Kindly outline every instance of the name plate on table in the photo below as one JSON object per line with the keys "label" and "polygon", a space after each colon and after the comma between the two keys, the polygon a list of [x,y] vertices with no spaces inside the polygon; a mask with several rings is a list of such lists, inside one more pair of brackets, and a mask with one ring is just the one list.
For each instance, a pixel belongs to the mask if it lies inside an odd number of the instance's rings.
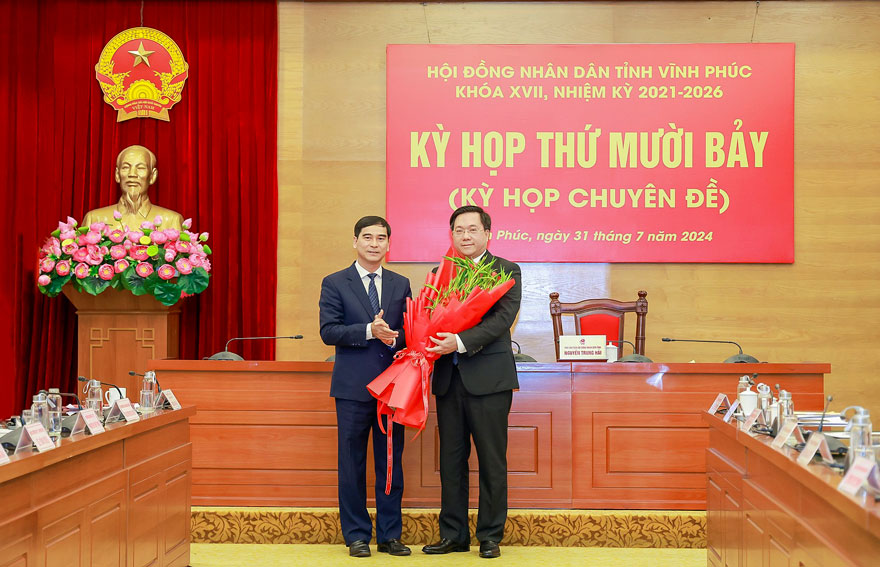
{"label": "name plate on table", "polygon": [[729,408],[730,403],[726,395],[720,392],[716,397],[713,403],[707,411],[713,415],[718,412],[719,408],[723,408],[725,409]]}
{"label": "name plate on table", "polygon": [[124,398],[116,400],[107,417],[105,422],[109,423],[118,420],[120,414],[126,422],[131,422],[138,421],[140,418],[136,411],[131,405],[130,400]]}
{"label": "name plate on table", "polygon": [[559,337],[559,360],[607,360],[605,340],[605,335],[563,335]]}
{"label": "name plate on table", "polygon": [[94,435],[105,432],[100,420],[93,409],[85,409],[80,411],[74,424],[71,430],[71,435],[77,434],[87,429],[90,434]]}
{"label": "name plate on table", "polygon": [[7,464],[10,462],[9,456],[7,455],[5,450],[1,447],[0,448],[0,465]]}
{"label": "name plate on table", "polygon": [[735,399],[725,414],[722,420],[726,423],[729,423],[739,405],[739,401]]}
{"label": "name plate on table", "polygon": [[857,493],[868,479],[872,472],[876,464],[870,460],[864,457],[857,457],[838,486],[838,490],[851,496],[856,496]]}
{"label": "name plate on table", "polygon": [[182,407],[173,392],[169,389],[164,389],[160,394],[156,404],[156,408],[163,408],[166,401],[171,406],[172,410],[180,410]]}
{"label": "name plate on table", "polygon": [[803,435],[798,427],[798,423],[796,419],[788,419],[784,421],[771,445],[774,449],[781,449],[785,444],[792,434],[794,434],[798,442],[804,442]]}
{"label": "name plate on table", "polygon": [[824,462],[829,464],[834,462],[824,434],[817,432],[813,432],[810,436],[797,460],[798,464],[806,467],[811,461],[818,450]]}
{"label": "name plate on table", "polygon": [[752,426],[760,422],[760,424],[765,425],[765,421],[763,417],[763,410],[756,408],[747,416],[745,420],[742,424],[742,430],[749,432]]}
{"label": "name plate on table", "polygon": [[38,422],[29,424],[24,427],[15,450],[15,454],[34,444],[39,452],[44,452],[55,448],[54,444],[50,438],[42,423]]}

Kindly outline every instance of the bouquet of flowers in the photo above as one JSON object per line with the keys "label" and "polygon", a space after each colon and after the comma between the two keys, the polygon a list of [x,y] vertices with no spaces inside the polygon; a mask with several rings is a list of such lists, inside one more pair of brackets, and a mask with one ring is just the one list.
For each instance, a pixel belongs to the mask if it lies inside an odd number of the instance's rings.
{"label": "bouquet of flowers", "polygon": [[[57,296],[69,280],[78,291],[96,295],[109,288],[126,289],[135,295],[151,294],[164,305],[173,305],[183,296],[200,293],[208,287],[211,264],[207,256],[212,252],[207,244],[208,234],[190,232],[191,219],[184,220],[182,232],[171,228],[161,229],[162,217],[158,216],[151,222],[144,222],[138,230],[110,226],[103,223],[95,223],[87,227],[78,227],[75,219],[68,217],[66,222],[62,221],[39,250],[38,289],[50,297]],[[116,212],[114,218],[121,219],[120,213]]]}
{"label": "bouquet of flowers", "polygon": [[[398,352],[392,365],[366,387],[378,401],[378,420],[382,429],[381,415],[387,415],[390,421],[417,428],[416,438],[424,428],[428,413],[431,374],[434,362],[440,355],[426,350],[436,345],[429,338],[443,331],[456,334],[477,324],[487,312],[516,282],[504,270],[495,271],[491,265],[482,261],[478,264],[469,258],[457,256],[454,248],[450,248],[436,272],[428,274],[425,285],[415,299],[408,298],[403,323],[407,347]],[[392,427],[388,427],[388,475],[386,481],[386,494],[390,492],[391,474],[391,436]]]}

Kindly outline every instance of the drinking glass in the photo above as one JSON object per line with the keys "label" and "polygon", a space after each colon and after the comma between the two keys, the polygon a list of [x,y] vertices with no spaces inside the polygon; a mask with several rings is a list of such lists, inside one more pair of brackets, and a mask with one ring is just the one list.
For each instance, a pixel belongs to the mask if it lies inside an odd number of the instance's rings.
{"label": "drinking glass", "polygon": [[29,425],[35,421],[32,409],[23,409],[21,412],[21,420],[23,425]]}
{"label": "drinking glass", "polygon": [[140,400],[139,402],[141,413],[149,413],[154,411],[154,392],[151,390],[141,390],[140,395]]}

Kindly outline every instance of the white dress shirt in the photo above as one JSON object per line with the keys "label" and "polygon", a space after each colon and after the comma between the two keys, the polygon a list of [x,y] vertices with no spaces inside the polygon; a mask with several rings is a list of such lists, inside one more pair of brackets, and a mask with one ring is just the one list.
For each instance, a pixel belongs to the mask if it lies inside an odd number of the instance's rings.
{"label": "white dress shirt", "polygon": [[[363,267],[356,261],[355,263],[355,267],[362,281],[366,293],[369,297],[369,287],[370,281],[369,274],[374,273],[376,274],[375,283],[379,299],[381,310],[382,284],[382,277],[383,269],[380,265],[375,272],[370,272]],[[366,339],[370,340],[374,338],[371,329],[371,323],[366,324]]]}

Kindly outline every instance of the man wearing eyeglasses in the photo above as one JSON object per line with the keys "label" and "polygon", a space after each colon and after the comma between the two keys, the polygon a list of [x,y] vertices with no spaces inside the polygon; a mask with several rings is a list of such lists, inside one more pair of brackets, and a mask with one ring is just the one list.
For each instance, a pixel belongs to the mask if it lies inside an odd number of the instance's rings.
{"label": "man wearing eyeglasses", "polygon": [[443,355],[435,362],[432,389],[436,397],[440,449],[441,509],[439,520],[440,541],[423,547],[423,552],[429,554],[469,551],[468,502],[469,497],[468,464],[472,436],[479,461],[479,509],[475,535],[480,544],[480,558],[498,558],[507,512],[507,460],[508,422],[513,390],[519,387],[511,345],[511,329],[520,307],[521,295],[521,272],[517,264],[493,255],[487,251],[491,227],[491,216],[478,206],[465,206],[457,209],[450,218],[453,244],[458,253],[477,262],[488,263],[511,274],[515,284],[486,314],[478,324],[457,334],[440,332],[432,339],[436,346],[428,349]]}

